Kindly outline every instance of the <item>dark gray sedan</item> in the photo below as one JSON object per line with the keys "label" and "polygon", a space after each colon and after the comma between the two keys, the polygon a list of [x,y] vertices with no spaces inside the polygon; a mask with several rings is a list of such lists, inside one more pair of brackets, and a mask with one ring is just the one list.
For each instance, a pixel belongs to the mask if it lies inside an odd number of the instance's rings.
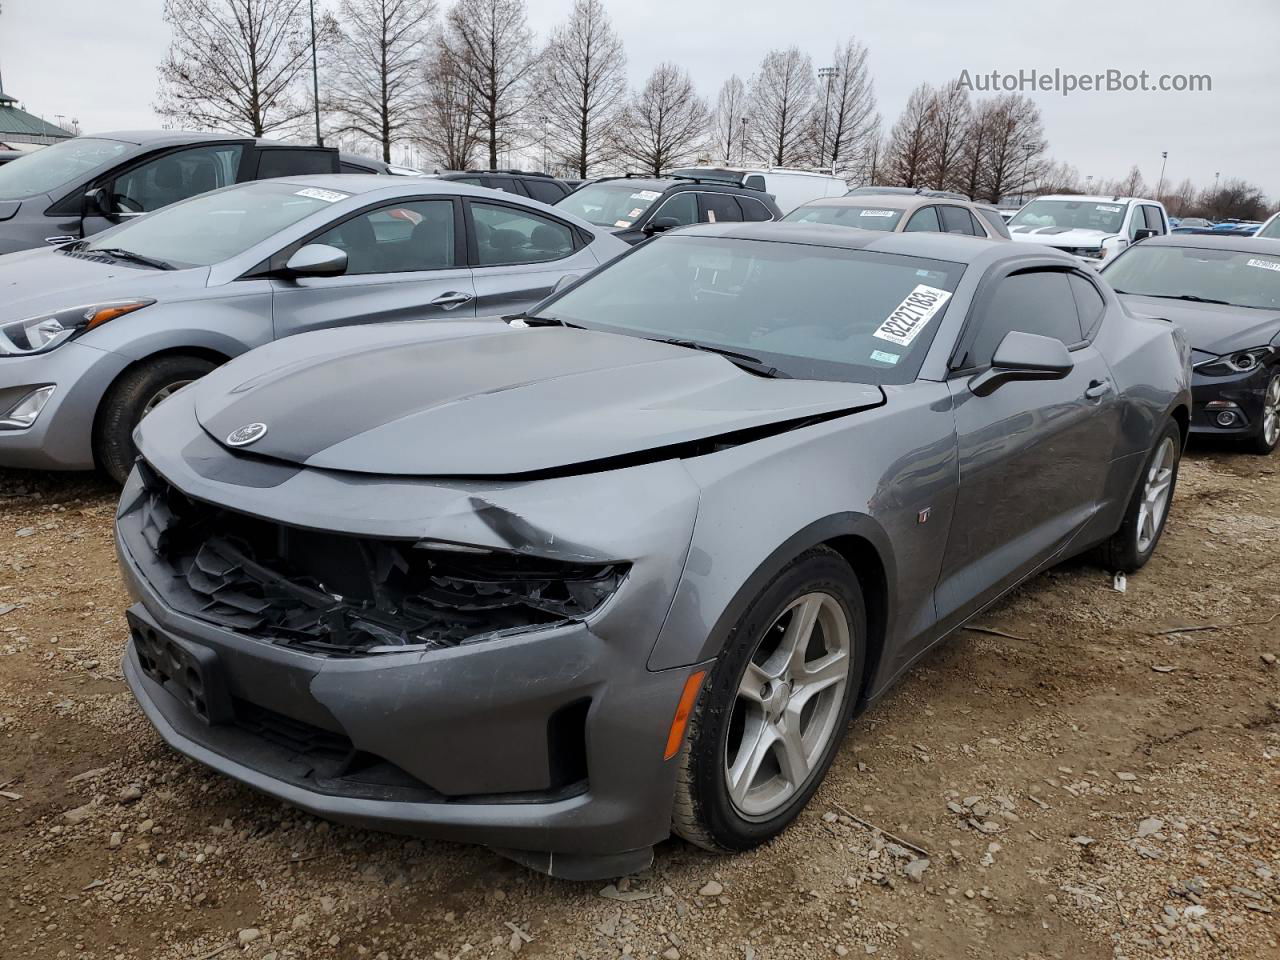
{"label": "dark gray sedan", "polygon": [[137,431],[141,460],[125,488],[116,521],[121,567],[133,597],[124,675],[146,714],[166,741],[203,763],[288,802],[339,821],[485,844],[556,877],[599,878],[639,870],[670,831],[712,850],[744,850],[779,834],[818,789],[851,719],[928,650],[1022,580],[1093,547],[1112,570],[1136,571],[1153,554],[1168,515],[1190,411],[1188,345],[1171,323],[1127,316],[1112,292],[1063,253],[943,234],[888,234],[789,223],[692,227],[642,245],[515,321],[370,326],[312,334],[250,352],[158,407]]}

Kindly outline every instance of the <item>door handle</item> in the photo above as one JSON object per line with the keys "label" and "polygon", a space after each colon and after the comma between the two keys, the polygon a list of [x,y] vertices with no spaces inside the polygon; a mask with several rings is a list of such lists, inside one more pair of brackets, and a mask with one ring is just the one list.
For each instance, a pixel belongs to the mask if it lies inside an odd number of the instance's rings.
{"label": "door handle", "polygon": [[454,309],[474,299],[473,295],[455,291],[449,291],[434,299],[429,304],[438,306],[447,311]]}
{"label": "door handle", "polygon": [[53,236],[44,238],[46,243],[57,246],[72,242],[80,238],[69,236]]}
{"label": "door handle", "polygon": [[1100,400],[1108,394],[1112,392],[1112,386],[1109,380],[1094,380],[1089,384],[1084,393],[1085,397],[1091,400]]}

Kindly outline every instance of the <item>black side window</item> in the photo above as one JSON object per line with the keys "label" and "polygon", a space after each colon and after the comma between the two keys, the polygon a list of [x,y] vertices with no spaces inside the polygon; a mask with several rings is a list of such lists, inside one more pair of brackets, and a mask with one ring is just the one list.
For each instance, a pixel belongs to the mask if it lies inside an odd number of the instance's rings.
{"label": "black side window", "polygon": [[905,227],[903,232],[940,232],[941,228],[937,213],[937,208],[933,206],[928,206],[920,209],[913,214]]}
{"label": "black side window", "polygon": [[572,254],[575,248],[573,233],[565,224],[522,208],[489,204],[473,201],[470,206],[475,234],[479,266],[537,263],[561,259]]}
{"label": "black side window", "polygon": [[557,183],[550,180],[527,179],[522,182],[532,199],[551,205],[555,203],[565,195]]}
{"label": "black side window", "polygon": [[374,173],[375,171],[358,165],[347,162],[341,162],[339,169],[341,174],[365,174]]}
{"label": "black side window", "polygon": [[740,196],[736,199],[743,210],[744,218],[747,222],[761,222],[773,220],[771,212],[764,204],[752,198]]}
{"label": "black side window", "polygon": [[289,148],[285,149],[276,148],[261,150],[256,179],[267,179],[285,176],[320,174],[336,172],[333,154],[325,151]]}
{"label": "black side window", "polygon": [[698,208],[696,194],[691,191],[682,191],[667,196],[653,212],[652,221],[669,219],[673,219],[681,226],[694,224],[698,222]]}
{"label": "black side window", "polygon": [[480,184],[489,188],[518,195],[523,195],[516,184],[515,180],[511,177],[499,176],[485,178]]}
{"label": "black side window", "polygon": [[967,209],[960,207],[948,205],[944,205],[938,208],[941,214],[942,228],[943,232],[970,235],[975,235],[978,231]]}
{"label": "black side window", "polygon": [[334,246],[348,253],[347,275],[361,275],[412,272],[454,267],[454,210],[452,200],[427,200],[398,203],[366,212],[351,218],[317,237],[313,242]]}
{"label": "black side window", "polygon": [[743,180],[743,185],[750,189],[758,190],[762,192],[767,192],[766,187],[766,183],[764,177],[758,174],[752,174]]}
{"label": "black side window", "polygon": [[988,232],[1006,239],[1011,238],[1006,224],[998,211],[981,207],[977,207],[977,214],[985,221],[989,228]]}
{"label": "black side window", "polygon": [[742,213],[734,197],[727,194],[703,193],[699,195],[700,213],[700,219],[705,222],[741,222],[743,218]]}
{"label": "black side window", "polygon": [[1145,205],[1143,209],[1145,216],[1147,228],[1156,231],[1158,235],[1166,232],[1162,216],[1159,208],[1151,205]]}
{"label": "black side window", "polygon": [[985,306],[976,335],[969,348],[963,366],[968,367],[989,365],[999,344],[1010,331],[1017,331],[1056,338],[1070,347],[1082,339],[1081,327],[1067,273],[1060,271],[1037,270],[1015,274],[999,281],[993,295]]}
{"label": "black side window", "polygon": [[1106,305],[1105,300],[1094,284],[1084,277],[1076,274],[1069,274],[1069,281],[1075,300],[1079,315],[1080,324],[1084,338],[1090,337],[1097,328],[1105,313]]}

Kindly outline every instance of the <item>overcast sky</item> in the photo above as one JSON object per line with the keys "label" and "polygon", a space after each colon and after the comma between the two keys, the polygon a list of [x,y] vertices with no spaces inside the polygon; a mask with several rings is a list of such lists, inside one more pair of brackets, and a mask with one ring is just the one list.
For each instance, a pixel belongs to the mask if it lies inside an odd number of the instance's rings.
{"label": "overcast sky", "polygon": [[[1169,151],[1166,180],[1211,183],[1215,172],[1256,182],[1274,199],[1280,198],[1280,111],[1277,105],[1280,4],[1277,0],[1117,0],[1105,3],[1041,3],[1028,0],[912,0],[605,0],[626,47],[632,84],[640,84],[655,64],[668,58],[685,66],[712,103],[721,82],[734,71],[747,79],[768,49],[796,44],[822,66],[836,42],[854,34],[867,45],[881,112],[889,126],[918,82],[945,83],[967,69],[973,74],[1037,69],[1089,74],[1113,68],[1132,73],[1211,75],[1211,93],[1032,93],[1041,108],[1051,156],[1098,180],[1123,176],[1135,162],[1151,184],[1158,180],[1161,150]],[[156,66],[169,43],[158,0],[0,0],[0,66],[6,90],[36,114],[77,118],[86,132],[155,125]],[[540,37],[566,16],[573,0],[529,0],[530,23]]]}

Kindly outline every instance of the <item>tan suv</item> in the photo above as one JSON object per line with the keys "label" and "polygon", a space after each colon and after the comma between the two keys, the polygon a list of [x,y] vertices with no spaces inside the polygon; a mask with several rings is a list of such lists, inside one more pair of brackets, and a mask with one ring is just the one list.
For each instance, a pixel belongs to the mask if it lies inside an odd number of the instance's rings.
{"label": "tan suv", "polygon": [[860,194],[846,197],[820,199],[801,205],[785,216],[784,222],[818,223],[889,232],[923,231],[968,235],[994,240],[1009,240],[1010,236],[1001,216],[995,208],[962,200],[945,199],[919,194]]}

